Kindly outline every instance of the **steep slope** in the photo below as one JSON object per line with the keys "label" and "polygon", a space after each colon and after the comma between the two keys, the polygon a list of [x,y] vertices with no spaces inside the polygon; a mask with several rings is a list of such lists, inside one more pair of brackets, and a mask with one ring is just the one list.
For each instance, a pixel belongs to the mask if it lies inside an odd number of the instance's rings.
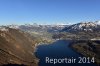
{"label": "steep slope", "polygon": [[4,28],[0,29],[0,65],[7,64],[22,64],[30,66],[37,66],[37,61],[35,55],[32,53],[36,50],[33,49],[35,49],[34,45],[35,47],[35,42],[25,33],[17,29],[13,29],[5,27],[6,28],[2,27]]}

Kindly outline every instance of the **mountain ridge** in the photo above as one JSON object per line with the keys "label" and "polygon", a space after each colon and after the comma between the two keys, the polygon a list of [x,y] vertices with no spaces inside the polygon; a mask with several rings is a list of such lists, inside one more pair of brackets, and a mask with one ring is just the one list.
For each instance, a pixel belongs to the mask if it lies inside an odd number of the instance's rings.
{"label": "mountain ridge", "polygon": [[62,31],[67,31],[65,32],[69,31],[67,32],[73,32],[78,31],[76,32],[81,31],[100,31],[100,24],[99,23],[100,21],[97,21],[93,22],[83,22],[75,24],[69,26],[64,28]]}

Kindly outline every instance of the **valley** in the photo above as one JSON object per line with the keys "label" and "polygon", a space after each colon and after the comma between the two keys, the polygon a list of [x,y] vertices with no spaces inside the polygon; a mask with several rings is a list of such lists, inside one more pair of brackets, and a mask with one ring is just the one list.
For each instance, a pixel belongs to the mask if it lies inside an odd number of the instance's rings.
{"label": "valley", "polygon": [[[100,49],[99,51],[100,45],[100,26],[99,21],[94,21],[96,22],[87,22],[79,23],[71,25],[42,25],[34,24],[16,25],[12,25],[0,26],[0,56],[0,65],[9,64],[19,64],[19,65],[23,64],[27,66],[38,66],[39,59],[36,57],[34,53],[37,46],[39,45],[46,44],[50,44],[57,41],[58,40],[72,40],[71,48],[75,50],[77,52],[87,57],[95,57],[97,65],[98,64],[100,64]],[[65,51],[67,51],[66,49]]]}

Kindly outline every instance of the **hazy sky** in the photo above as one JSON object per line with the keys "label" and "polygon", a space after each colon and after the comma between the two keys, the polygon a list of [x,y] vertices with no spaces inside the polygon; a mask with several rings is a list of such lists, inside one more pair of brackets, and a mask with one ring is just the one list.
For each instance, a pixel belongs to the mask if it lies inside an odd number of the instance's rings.
{"label": "hazy sky", "polygon": [[91,21],[100,20],[100,0],[0,0],[0,24],[19,24],[30,23],[47,24],[55,24],[55,23],[60,24],[67,23],[65,24],[70,23],[76,23],[82,21]]}

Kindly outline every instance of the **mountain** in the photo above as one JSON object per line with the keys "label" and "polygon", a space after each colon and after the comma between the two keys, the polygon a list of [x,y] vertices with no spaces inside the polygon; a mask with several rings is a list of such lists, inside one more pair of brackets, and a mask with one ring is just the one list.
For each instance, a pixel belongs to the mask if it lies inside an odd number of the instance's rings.
{"label": "mountain", "polygon": [[20,25],[19,28],[20,29],[24,31],[39,32],[56,32],[63,29],[63,28],[67,26],[68,25],[39,25],[35,24],[33,25],[27,24],[29,25],[26,24],[24,25]]}
{"label": "mountain", "polygon": [[93,39],[100,40],[100,23],[99,25],[100,21],[96,21],[94,22],[83,22],[71,25],[69,25],[64,28],[57,33],[56,32],[53,36],[54,39],[67,39],[70,40],[68,39],[75,40],[89,40]]}
{"label": "mountain", "polygon": [[4,64],[19,64],[19,65],[23,64],[29,66],[37,66],[37,62],[35,61],[37,61],[35,56],[33,52],[35,51],[35,43],[34,39],[32,39],[30,35],[24,32],[17,29],[14,29],[2,26],[1,28],[0,26],[0,66],[2,66]]}
{"label": "mountain", "polygon": [[93,22],[83,22],[75,24],[69,26],[64,28],[62,31],[72,32],[76,32],[79,31],[77,32],[82,31],[92,31],[90,32],[96,31],[100,31],[100,21],[97,21]]}
{"label": "mountain", "polygon": [[6,27],[12,28],[15,29],[19,29],[19,25],[11,24],[13,25],[7,25]]}
{"label": "mountain", "polygon": [[[14,29],[19,29],[26,32],[59,32],[59,30],[61,30],[69,25],[57,25],[59,24],[55,25],[57,24],[53,25],[40,25],[36,23],[32,24],[28,24],[18,25],[15,24],[7,25],[4,26],[6,27],[8,27]],[[1,27],[5,27],[3,26],[1,26]]]}
{"label": "mountain", "polygon": [[98,25],[100,25],[100,21],[96,21],[94,22]]}

